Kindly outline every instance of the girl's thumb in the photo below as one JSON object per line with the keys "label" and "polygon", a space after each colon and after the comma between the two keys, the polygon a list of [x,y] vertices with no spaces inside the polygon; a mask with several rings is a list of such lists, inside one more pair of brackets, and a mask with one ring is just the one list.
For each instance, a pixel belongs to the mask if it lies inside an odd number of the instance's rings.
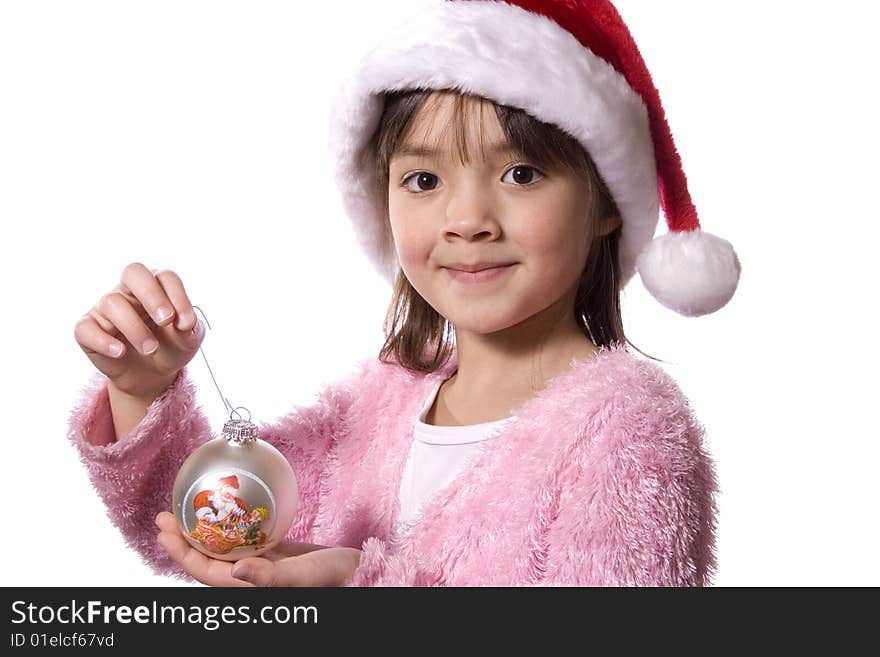
{"label": "girl's thumb", "polygon": [[200,344],[201,341],[205,334],[205,325],[201,320],[197,320],[196,326],[189,332],[188,337],[193,344]]}

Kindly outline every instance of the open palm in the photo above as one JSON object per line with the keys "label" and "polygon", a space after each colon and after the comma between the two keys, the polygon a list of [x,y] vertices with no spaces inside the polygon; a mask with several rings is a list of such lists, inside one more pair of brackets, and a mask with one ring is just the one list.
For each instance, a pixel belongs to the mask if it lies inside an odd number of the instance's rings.
{"label": "open palm", "polygon": [[250,557],[234,562],[213,559],[193,548],[186,540],[180,530],[176,518],[169,512],[160,512],[155,519],[160,531],[157,540],[173,560],[195,579],[210,586],[343,586],[358,566],[361,554],[360,550],[344,547],[328,547],[305,543],[284,542],[259,557]]}

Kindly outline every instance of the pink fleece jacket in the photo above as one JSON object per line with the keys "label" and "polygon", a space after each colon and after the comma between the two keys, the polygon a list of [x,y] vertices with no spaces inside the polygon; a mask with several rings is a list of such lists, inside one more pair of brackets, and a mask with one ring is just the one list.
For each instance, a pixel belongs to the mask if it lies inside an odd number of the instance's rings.
{"label": "pink fleece jacket", "polygon": [[[399,484],[411,442],[414,421],[436,382],[455,373],[457,354],[439,371],[426,375],[373,358],[360,362],[348,379],[323,387],[315,404],[298,407],[275,422],[260,426],[261,436],[288,457],[298,479],[301,505],[287,538],[321,545],[355,547],[364,553],[348,586],[446,586],[700,586],[710,584],[715,572],[716,479],[712,460],[703,446],[704,430],[678,386],[662,368],[617,344],[588,359],[576,360],[534,397],[515,410],[517,418],[478,455],[478,459],[425,505],[417,522],[402,535],[396,535]],[[141,424],[116,442],[104,376],[96,373],[71,416],[69,435],[112,519],[129,543],[158,574],[187,577],[156,542],[155,514],[171,508],[172,485],[185,456],[214,435],[202,410],[194,405],[194,387],[184,368],[170,388],[152,404]]]}

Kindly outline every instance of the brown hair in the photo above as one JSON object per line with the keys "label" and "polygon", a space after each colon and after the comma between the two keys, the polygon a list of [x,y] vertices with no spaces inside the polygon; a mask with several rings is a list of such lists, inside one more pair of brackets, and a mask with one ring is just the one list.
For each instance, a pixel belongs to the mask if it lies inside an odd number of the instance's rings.
{"label": "brown hair", "polygon": [[[590,215],[592,221],[620,213],[615,203],[589,155],[576,140],[555,126],[538,121],[523,111],[454,90],[441,90],[454,95],[453,119],[458,156],[463,165],[469,161],[466,128],[469,116],[468,110],[477,104],[481,113],[485,102],[492,105],[509,144],[534,165],[547,171],[557,171],[564,167],[579,174],[588,186],[592,203]],[[385,342],[379,353],[379,359],[387,362],[391,356],[406,368],[421,372],[433,372],[443,366],[451,354],[454,329],[450,321],[443,317],[413,288],[403,271],[399,269],[384,324]],[[597,347],[625,342],[647,357],[657,361],[634,346],[625,336],[620,309],[618,244],[622,230],[620,225],[609,234],[594,238],[582,273],[575,300],[575,319],[583,332]],[[403,144],[413,121],[434,90],[405,90],[385,93],[385,108],[378,127],[364,155],[363,166],[375,166],[379,192],[384,204],[383,236],[389,249],[394,249],[388,207],[389,170],[392,157]]]}

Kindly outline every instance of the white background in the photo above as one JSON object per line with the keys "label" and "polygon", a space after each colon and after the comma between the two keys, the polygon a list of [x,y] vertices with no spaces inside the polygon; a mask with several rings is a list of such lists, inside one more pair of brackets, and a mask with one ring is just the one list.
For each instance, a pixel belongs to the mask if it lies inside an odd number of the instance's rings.
{"label": "white background", "polygon": [[[0,540],[3,585],[178,585],[152,574],[112,526],[67,437],[68,416],[93,368],[72,337],[75,323],[133,261],[178,272],[212,324],[203,348],[228,399],[268,421],[311,399],[321,385],[345,375],[357,360],[378,352],[389,290],[360,253],[343,214],[325,153],[329,102],[346,69],[392,25],[432,2],[405,0],[373,2],[28,2],[0,3],[0,225],[2,229],[2,355],[4,536]],[[876,467],[878,462],[876,289],[878,105],[874,92],[878,55],[869,3],[737,2],[619,0],[618,7],[629,24],[661,92],[704,229],[732,241],[744,266],[740,287],[731,304],[709,317],[686,319],[658,305],[635,278],[624,293],[625,328],[637,347],[664,360],[704,423],[721,484],[717,585],[878,585]],[[200,356],[190,364],[204,409],[217,429],[227,415]]]}

